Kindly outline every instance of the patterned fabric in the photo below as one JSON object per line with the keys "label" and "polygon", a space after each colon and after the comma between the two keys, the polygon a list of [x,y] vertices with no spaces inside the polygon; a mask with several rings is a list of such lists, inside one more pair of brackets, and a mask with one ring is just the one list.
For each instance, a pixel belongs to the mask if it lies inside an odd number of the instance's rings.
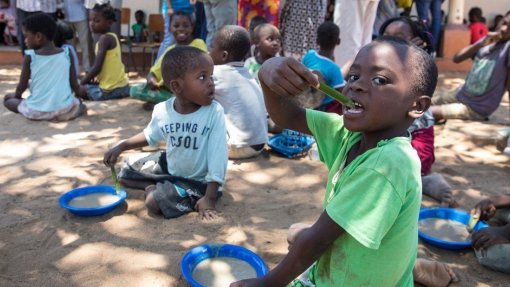
{"label": "patterned fabric", "polygon": [[316,48],[316,35],[318,26],[324,22],[326,12],[327,4],[325,0],[314,1],[306,0],[287,0],[284,5],[281,11],[280,24],[280,30],[282,37],[282,47],[285,56],[291,56],[300,61],[302,57],[308,50]]}
{"label": "patterned fabric", "polygon": [[238,0],[238,25],[244,27],[248,30],[251,19],[256,16],[263,16],[270,23],[277,27],[279,23],[278,18],[279,6],[280,0]]}

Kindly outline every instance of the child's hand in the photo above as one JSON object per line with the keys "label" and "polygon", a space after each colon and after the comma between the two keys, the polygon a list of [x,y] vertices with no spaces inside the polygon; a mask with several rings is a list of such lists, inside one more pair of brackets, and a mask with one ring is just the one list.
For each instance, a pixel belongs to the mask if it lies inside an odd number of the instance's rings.
{"label": "child's hand", "polygon": [[472,209],[471,214],[473,214],[473,216],[478,216],[479,219],[483,220],[487,220],[491,218],[495,215],[496,209],[496,208],[493,202],[489,199],[485,199],[474,205],[476,206]]}
{"label": "child's hand", "polygon": [[117,161],[118,158],[122,151],[119,146],[120,145],[116,145],[116,146],[110,149],[104,154],[103,163],[107,166],[112,167],[110,166],[114,166]]}
{"label": "child's hand", "polygon": [[498,244],[503,244],[510,243],[510,226],[506,226],[496,227],[490,227],[482,229],[472,235],[472,244],[475,250],[481,250],[483,255],[488,248],[493,245]]}
{"label": "child's hand", "polygon": [[299,94],[311,86],[316,87],[319,85],[318,77],[314,74],[306,67],[293,58],[279,57],[274,57],[265,61],[258,74],[259,80],[272,91],[280,96],[291,96]]}
{"label": "child's hand", "polygon": [[78,88],[78,90],[76,92],[76,96],[83,99],[87,99],[87,88],[83,86],[80,85]]}
{"label": "child's hand", "polygon": [[235,282],[230,284],[230,287],[254,287],[259,286],[263,287],[264,286],[262,280],[257,278],[252,278],[254,279],[247,279]]}
{"label": "child's hand", "polygon": [[167,11],[167,15],[170,17],[174,14],[174,10],[173,7],[168,7]]}
{"label": "child's hand", "polygon": [[204,220],[209,220],[214,219],[218,217],[217,211],[215,209],[215,201],[210,199],[206,196],[204,196],[198,200],[195,206],[195,208],[199,213],[200,218]]}
{"label": "child's hand", "polygon": [[155,77],[148,77],[147,80],[147,84],[150,90],[158,90],[159,88],[158,83]]}
{"label": "child's hand", "polygon": [[498,41],[501,40],[501,34],[498,32],[489,32],[485,38],[484,39],[482,43],[484,46]]}

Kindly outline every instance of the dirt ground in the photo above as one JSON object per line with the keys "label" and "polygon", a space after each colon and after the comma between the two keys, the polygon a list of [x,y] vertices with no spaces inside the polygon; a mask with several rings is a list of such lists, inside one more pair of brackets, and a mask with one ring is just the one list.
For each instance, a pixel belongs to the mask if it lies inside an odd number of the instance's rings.
{"label": "dirt ground", "polygon": [[[72,188],[103,183],[112,184],[110,172],[101,162],[103,154],[109,146],[142,130],[150,119],[150,112],[144,111],[140,102],[128,99],[119,101],[88,103],[89,116],[62,123],[28,121],[0,106],[0,286],[187,286],[181,277],[179,263],[184,253],[191,248],[204,243],[224,242],[242,245],[260,254],[271,268],[287,253],[286,231],[291,223],[304,221],[313,222],[320,214],[327,171],[320,162],[308,158],[286,159],[268,150],[255,160],[229,162],[224,196],[217,205],[222,217],[211,222],[201,222],[195,212],[177,219],[167,220],[149,215],[143,205],[143,192],[129,189],[126,203],[104,216],[86,218],[72,215],[58,205],[58,197]],[[492,119],[486,122],[470,122],[450,121],[436,128],[436,162],[433,169],[445,176],[452,185],[461,209],[467,210],[485,196],[510,192],[510,158],[497,151],[494,144],[494,136],[498,129],[510,125],[508,100],[505,96],[505,101]],[[510,276],[482,268],[477,262],[472,250],[449,251],[420,243],[430,257],[450,264],[461,281],[451,286],[509,286]],[[20,71],[16,66],[0,66],[0,95],[14,90]],[[462,83],[463,74],[442,74],[440,89],[448,88]],[[424,205],[431,206],[436,202],[425,198]]]}

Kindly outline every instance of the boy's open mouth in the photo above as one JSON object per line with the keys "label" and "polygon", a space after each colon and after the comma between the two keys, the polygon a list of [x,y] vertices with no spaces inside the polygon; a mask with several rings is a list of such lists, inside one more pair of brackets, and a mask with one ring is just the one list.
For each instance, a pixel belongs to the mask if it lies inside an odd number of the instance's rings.
{"label": "boy's open mouth", "polygon": [[344,113],[353,114],[359,114],[363,112],[364,110],[364,106],[361,104],[353,100],[354,104],[352,107],[344,107]]}

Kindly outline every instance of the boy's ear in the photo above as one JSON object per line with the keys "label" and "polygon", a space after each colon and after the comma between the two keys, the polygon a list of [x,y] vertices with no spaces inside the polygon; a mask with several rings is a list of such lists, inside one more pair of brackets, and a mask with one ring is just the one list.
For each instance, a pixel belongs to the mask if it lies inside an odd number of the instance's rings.
{"label": "boy's ear", "polygon": [[182,93],[183,83],[182,79],[178,78],[178,79],[171,80],[168,86],[173,93],[176,94],[180,94]]}
{"label": "boy's ear", "polygon": [[221,57],[223,62],[226,62],[224,63],[228,62],[229,55],[228,51],[224,50],[222,51],[222,55]]}
{"label": "boy's ear", "polygon": [[415,119],[421,117],[429,108],[431,104],[431,97],[424,95],[422,95],[417,98],[414,102],[408,114],[410,117]]}
{"label": "boy's ear", "polygon": [[341,40],[339,37],[336,42],[337,47],[339,44],[340,46]]}

